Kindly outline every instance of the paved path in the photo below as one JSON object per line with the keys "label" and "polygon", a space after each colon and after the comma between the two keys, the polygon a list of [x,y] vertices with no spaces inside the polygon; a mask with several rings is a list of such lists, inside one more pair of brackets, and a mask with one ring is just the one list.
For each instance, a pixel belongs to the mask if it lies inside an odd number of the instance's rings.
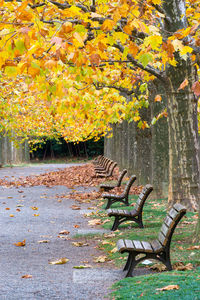
{"label": "paved path", "polygon": [[[66,230],[70,231],[70,237],[88,230],[87,219],[83,217],[82,210],[86,210],[92,204],[81,204],[81,211],[69,208],[74,204],[78,204],[72,199],[71,200],[59,198],[59,195],[69,193],[71,190],[63,186],[58,186],[50,188],[43,186],[36,186],[34,187],[25,187],[13,188],[0,187],[0,300],[24,300],[29,299],[33,300],[42,299],[48,300],[55,299],[63,300],[70,299],[105,299],[104,296],[108,294],[109,288],[115,281],[123,277],[122,271],[113,269],[114,268],[95,267],[91,269],[74,269],[73,266],[78,266],[87,261],[91,262],[96,251],[92,246],[86,247],[74,247],[71,240],[63,240],[57,237],[61,230]],[[47,165],[28,167],[4,168],[0,170],[0,179],[7,175],[12,180],[12,176],[17,177],[38,174],[66,167],[66,165]],[[55,259],[65,257],[69,259],[69,262],[63,265],[52,265],[48,264],[49,260]],[[22,242],[25,238],[27,246],[23,247],[16,247],[13,243]],[[30,274],[33,278],[26,279],[20,278],[26,274]],[[49,240],[49,243],[37,243],[41,240]],[[75,190],[82,191],[86,189],[80,187]],[[38,207],[38,210],[34,210],[30,207]],[[75,228],[74,225],[79,225],[79,228]]]}

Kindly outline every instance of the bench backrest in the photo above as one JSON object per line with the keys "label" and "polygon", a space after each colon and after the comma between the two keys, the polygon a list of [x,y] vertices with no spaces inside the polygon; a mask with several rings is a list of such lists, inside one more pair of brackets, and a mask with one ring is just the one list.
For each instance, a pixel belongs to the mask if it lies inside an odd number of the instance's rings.
{"label": "bench backrest", "polygon": [[173,206],[170,210],[165,219],[158,236],[158,240],[164,247],[169,246],[169,245],[171,241],[172,235],[177,225],[186,212],[186,208],[182,205],[179,203],[177,203],[173,205]]}
{"label": "bench backrest", "polygon": [[132,185],[136,179],[136,175],[132,175],[126,185],[123,193],[124,197],[127,197],[129,193],[130,189]]}
{"label": "bench backrest", "polygon": [[108,173],[109,176],[112,176],[113,174],[114,169],[117,167],[117,163],[115,162],[113,162],[111,166],[110,164],[110,169]]}
{"label": "bench backrest", "polygon": [[123,178],[127,172],[127,171],[125,168],[120,174],[118,178],[117,185],[115,186],[120,187],[121,185],[121,183]]}
{"label": "bench backrest", "polygon": [[111,161],[110,159],[107,165],[106,164],[105,172],[108,172],[110,168],[113,163],[112,159]]}
{"label": "bench backrest", "polygon": [[138,212],[142,210],[144,205],[145,201],[149,195],[152,191],[153,189],[152,185],[148,184],[146,185],[145,185],[138,197],[137,201],[134,207],[134,209]]}

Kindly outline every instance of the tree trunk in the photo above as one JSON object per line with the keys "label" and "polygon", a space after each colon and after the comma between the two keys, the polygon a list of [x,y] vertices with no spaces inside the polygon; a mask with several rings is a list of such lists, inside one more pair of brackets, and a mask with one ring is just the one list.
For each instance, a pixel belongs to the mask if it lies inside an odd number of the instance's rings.
{"label": "tree trunk", "polygon": [[[168,115],[169,137],[169,192],[168,199],[170,207],[174,202],[180,202],[190,209],[196,210],[198,205],[200,170],[198,151],[199,148],[198,141],[197,110],[197,99],[191,89],[192,82],[195,82],[195,73],[189,58],[187,61],[179,59],[179,63],[177,67],[168,69],[168,83],[166,86],[166,91],[168,98]],[[190,82],[184,89],[178,90],[179,87],[186,77]]]}

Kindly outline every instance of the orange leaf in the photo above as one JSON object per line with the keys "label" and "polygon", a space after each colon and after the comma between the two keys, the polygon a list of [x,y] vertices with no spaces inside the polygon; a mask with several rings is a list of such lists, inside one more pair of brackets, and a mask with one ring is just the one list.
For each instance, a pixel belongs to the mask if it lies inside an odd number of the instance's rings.
{"label": "orange leaf", "polygon": [[157,102],[161,102],[162,101],[162,97],[160,95],[156,95],[154,101]]}
{"label": "orange leaf", "polygon": [[14,245],[19,246],[17,247],[22,247],[26,245],[26,240],[25,239],[21,242],[14,243]]}
{"label": "orange leaf", "polygon": [[20,277],[22,278],[32,278],[32,275],[26,274],[22,276]]}
{"label": "orange leaf", "polygon": [[192,90],[197,97],[200,96],[200,82],[196,81],[192,86]]}
{"label": "orange leaf", "polygon": [[168,290],[174,290],[174,289],[178,290],[180,287],[177,285],[170,285],[160,288],[155,289],[158,290],[163,291]]}
{"label": "orange leaf", "polygon": [[188,79],[186,78],[181,84],[178,89],[179,90],[184,89],[188,84]]}

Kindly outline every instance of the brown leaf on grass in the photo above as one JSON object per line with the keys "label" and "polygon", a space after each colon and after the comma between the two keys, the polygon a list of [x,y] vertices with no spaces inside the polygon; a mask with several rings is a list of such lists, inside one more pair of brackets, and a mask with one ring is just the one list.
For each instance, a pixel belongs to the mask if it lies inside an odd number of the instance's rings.
{"label": "brown leaf on grass", "polygon": [[90,246],[89,245],[88,243],[78,242],[72,242],[72,245],[78,247]]}
{"label": "brown leaf on grass", "polygon": [[108,257],[104,255],[100,256],[94,259],[94,262],[99,263],[103,263],[107,261],[109,261]]}
{"label": "brown leaf on grass", "polygon": [[32,278],[32,275],[26,274],[24,275],[22,275],[21,278]]}
{"label": "brown leaf on grass", "polygon": [[114,253],[118,252],[118,248],[117,247],[113,248],[110,252],[110,253]]}
{"label": "brown leaf on grass", "polygon": [[89,220],[88,223],[90,226],[99,225],[103,224],[102,223],[102,220],[100,219],[91,219],[93,220]]}
{"label": "brown leaf on grass", "polygon": [[10,208],[5,208],[5,210],[10,210]]}
{"label": "brown leaf on grass", "polygon": [[191,270],[193,269],[193,265],[190,263],[189,263],[185,265],[184,264],[183,262],[178,262],[174,264],[173,265],[173,269],[180,271]]}
{"label": "brown leaf on grass", "polygon": [[26,245],[26,240],[25,239],[21,242],[14,243],[15,246],[22,247]]}
{"label": "brown leaf on grass", "polygon": [[80,225],[77,225],[77,224],[72,227],[76,228],[80,228]]}
{"label": "brown leaf on grass", "polygon": [[54,265],[58,265],[67,263],[67,262],[70,260],[64,257],[62,258],[61,258],[57,260],[53,261],[49,261],[49,264]]}
{"label": "brown leaf on grass", "polygon": [[180,287],[177,285],[170,285],[160,288],[155,289],[157,290],[162,291],[171,290],[175,290],[173,289],[178,290]]}
{"label": "brown leaf on grass", "polygon": [[63,230],[59,232],[59,234],[66,235],[68,235],[70,232],[66,230]]}
{"label": "brown leaf on grass", "polygon": [[165,271],[166,270],[166,266],[160,263],[157,263],[151,266],[150,267],[150,268],[159,272]]}
{"label": "brown leaf on grass", "polygon": [[186,249],[188,250],[200,250],[200,245],[193,245],[195,246],[191,246]]}
{"label": "brown leaf on grass", "polygon": [[20,212],[21,211],[18,207],[16,210],[16,211]]}

